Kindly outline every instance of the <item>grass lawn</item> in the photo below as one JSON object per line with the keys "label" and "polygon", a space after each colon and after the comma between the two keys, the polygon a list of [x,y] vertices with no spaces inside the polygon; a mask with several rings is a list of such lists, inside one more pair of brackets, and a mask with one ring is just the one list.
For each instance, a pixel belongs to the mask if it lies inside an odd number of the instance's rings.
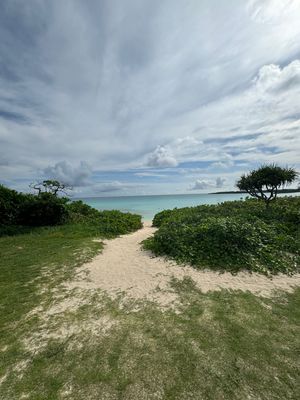
{"label": "grass lawn", "polygon": [[52,399],[127,399],[131,400],[156,399],[239,399],[296,399],[300,398],[299,365],[300,333],[300,288],[291,294],[279,293],[269,300],[248,293],[224,291],[202,294],[189,279],[171,282],[181,301],[181,306],[176,309],[161,310],[157,305],[147,302],[124,302],[122,297],[112,300],[99,290],[89,291],[67,288],[62,284],[72,277],[77,267],[101,250],[101,244],[93,240],[96,234],[91,228],[70,225],[61,227],[37,230],[33,233],[0,239],[0,399],[11,400],[28,399],[33,400]]}

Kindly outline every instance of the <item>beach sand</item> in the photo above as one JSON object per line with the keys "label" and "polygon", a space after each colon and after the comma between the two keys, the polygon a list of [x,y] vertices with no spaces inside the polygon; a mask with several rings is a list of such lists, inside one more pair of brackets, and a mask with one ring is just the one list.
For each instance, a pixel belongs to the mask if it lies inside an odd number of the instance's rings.
{"label": "beach sand", "polygon": [[161,257],[155,257],[149,252],[142,249],[140,243],[155,232],[156,228],[151,227],[151,222],[146,221],[143,228],[131,234],[122,236],[113,240],[107,240],[102,253],[95,257],[92,261],[80,268],[75,280],[70,285],[74,287],[96,289],[104,289],[112,298],[122,293],[127,297],[131,299],[155,301],[162,306],[168,306],[177,302],[177,295],[169,283],[174,278],[181,280],[185,277],[191,278],[199,289],[204,292],[226,289],[248,291],[268,298],[277,290],[292,291],[294,287],[300,286],[300,274],[289,276],[281,274],[269,278],[263,275],[244,271],[234,275],[228,272],[222,273],[206,270],[198,270],[189,266],[180,266],[173,262]]}

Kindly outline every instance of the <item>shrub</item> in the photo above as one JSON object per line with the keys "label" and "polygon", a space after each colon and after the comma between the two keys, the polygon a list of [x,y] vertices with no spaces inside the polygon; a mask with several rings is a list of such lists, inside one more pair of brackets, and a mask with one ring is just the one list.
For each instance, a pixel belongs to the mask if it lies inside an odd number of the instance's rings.
{"label": "shrub", "polygon": [[69,214],[69,221],[73,223],[77,223],[91,225],[96,225],[97,229],[97,233],[105,237],[115,237],[119,235],[129,233],[141,228],[142,227],[141,216],[136,214],[129,213],[125,213],[115,210],[110,210],[100,211],[86,204],[79,200],[69,203],[67,207]]}
{"label": "shrub", "polygon": [[173,215],[174,215],[174,211],[178,209],[171,210],[167,209],[168,210],[164,210],[156,214],[153,219],[152,224],[155,227],[159,227],[165,222]]}
{"label": "shrub", "polygon": [[0,226],[1,224],[0,234],[10,234],[24,231],[23,226],[42,226],[62,224],[67,220],[68,212],[66,208],[66,202],[69,201],[65,198],[60,198],[50,193],[42,193],[39,195],[26,194],[17,192],[0,185]]}
{"label": "shrub", "polygon": [[36,195],[19,193],[0,185],[0,236],[25,233],[31,231],[33,227],[60,225],[65,223],[82,225],[82,229],[86,230],[102,237],[115,237],[121,234],[130,233],[142,227],[141,216],[136,214],[124,213],[117,211],[99,211],[80,201],[74,201],[69,203],[69,199],[62,197],[58,197],[56,193],[48,192],[41,192]]}
{"label": "shrub", "polygon": [[116,210],[107,210],[99,212],[99,216],[97,219],[97,223],[99,220],[99,228],[101,233],[106,237],[113,237],[122,234],[130,233],[139,229],[142,227],[141,216],[136,214],[126,213],[121,212]]}
{"label": "shrub", "polygon": [[0,225],[11,225],[16,223],[19,211],[20,204],[24,201],[25,196],[15,191],[0,185]]}
{"label": "shrub", "polygon": [[151,250],[156,254],[170,256],[178,261],[191,264],[198,268],[209,267],[224,270],[237,271],[244,268],[265,273],[275,273],[280,271],[288,273],[299,270],[299,256],[300,242],[299,223],[300,197],[291,197],[289,198],[281,198],[266,211],[262,202],[254,200],[227,202],[218,205],[202,206],[171,210],[157,214],[154,219],[159,228],[152,238],[148,239],[144,242],[144,247]]}
{"label": "shrub", "polygon": [[69,215],[69,222],[78,223],[90,223],[94,221],[100,216],[100,212],[96,209],[84,203],[80,200],[76,200],[78,201],[73,201],[68,204],[67,203],[67,208]]}
{"label": "shrub", "polygon": [[31,226],[46,226],[57,225],[62,224],[67,221],[68,213],[66,206],[67,199],[63,198],[59,198],[54,195],[50,193],[42,193],[39,195],[30,195],[26,196],[25,200],[20,206],[18,218],[18,222],[20,225]]}

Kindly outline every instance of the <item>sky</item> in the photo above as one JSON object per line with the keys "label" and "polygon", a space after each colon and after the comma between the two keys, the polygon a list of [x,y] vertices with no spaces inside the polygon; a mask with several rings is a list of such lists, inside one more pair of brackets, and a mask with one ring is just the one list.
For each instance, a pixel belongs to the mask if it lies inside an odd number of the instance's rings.
{"label": "sky", "polygon": [[262,164],[272,162],[300,169],[300,0],[138,0],[1,0],[0,9],[0,182],[11,188],[27,191],[29,183],[44,179],[57,179],[72,186],[76,196],[111,196],[210,192],[233,189],[240,175]]}

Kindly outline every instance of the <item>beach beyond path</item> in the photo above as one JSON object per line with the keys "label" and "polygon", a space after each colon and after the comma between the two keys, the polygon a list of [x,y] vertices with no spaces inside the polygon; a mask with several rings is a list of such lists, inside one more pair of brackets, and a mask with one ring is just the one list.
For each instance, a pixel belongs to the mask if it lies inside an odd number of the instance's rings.
{"label": "beach beyond path", "polygon": [[208,270],[198,270],[189,266],[181,266],[162,257],[155,257],[149,252],[142,249],[141,242],[155,232],[156,228],[152,227],[150,222],[145,222],[143,228],[131,234],[125,235],[112,240],[105,241],[103,251],[90,262],[81,267],[75,281],[71,283],[71,287],[76,287],[96,289],[104,289],[112,298],[122,293],[129,298],[140,300],[146,299],[157,302],[162,306],[168,306],[175,303],[178,297],[172,287],[171,283],[174,278],[181,280],[186,277],[190,277],[203,292],[225,289],[248,291],[268,298],[276,290],[292,291],[294,287],[300,286],[300,274],[289,276],[280,274],[270,278],[260,274],[255,273],[241,272],[235,275],[228,272],[221,273]]}

